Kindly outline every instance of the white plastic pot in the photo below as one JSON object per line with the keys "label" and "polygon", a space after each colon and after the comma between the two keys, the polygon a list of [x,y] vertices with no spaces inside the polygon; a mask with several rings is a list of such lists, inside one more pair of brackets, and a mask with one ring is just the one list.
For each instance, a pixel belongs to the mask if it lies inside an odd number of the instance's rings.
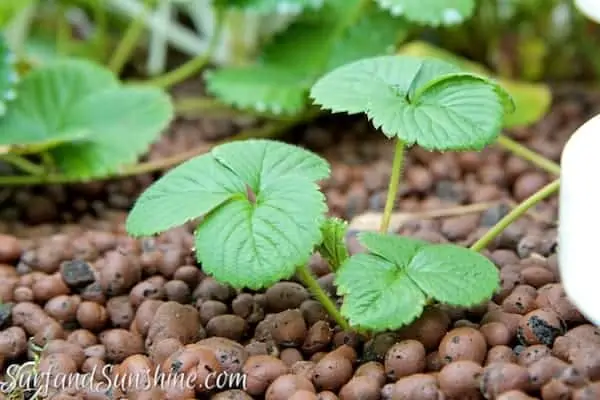
{"label": "white plastic pot", "polygon": [[600,24],[600,0],[574,0],[574,5],[578,8],[580,12],[590,19]]}
{"label": "white plastic pot", "polygon": [[559,269],[564,290],[571,301],[590,322],[600,326],[600,236],[598,232],[600,225],[600,113],[586,122],[574,133],[565,146],[561,158],[561,181],[559,201],[558,254]]}

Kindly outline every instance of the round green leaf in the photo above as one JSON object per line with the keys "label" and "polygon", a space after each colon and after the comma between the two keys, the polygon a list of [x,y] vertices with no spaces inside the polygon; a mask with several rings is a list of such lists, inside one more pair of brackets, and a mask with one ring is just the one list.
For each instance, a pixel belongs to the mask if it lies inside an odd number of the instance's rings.
{"label": "round green leaf", "polygon": [[378,256],[369,254],[356,254],[350,258],[337,270],[335,282],[339,294],[344,296],[344,301],[340,311],[352,326],[364,328],[376,331],[393,330],[410,323],[416,319],[422,312],[426,302],[426,296],[413,281],[409,279],[405,272],[393,263]]}
{"label": "round green leaf", "polygon": [[304,149],[275,141],[261,140],[240,141],[220,146],[213,150],[212,155],[233,174],[243,181],[254,195],[250,197],[245,190],[207,215],[196,231],[196,253],[203,270],[218,279],[235,287],[257,289],[268,286],[282,279],[289,278],[298,266],[307,262],[314,248],[322,239],[320,228],[325,219],[326,206],[325,199],[315,182],[329,174],[329,166],[324,159]]}
{"label": "round green leaf", "polygon": [[382,8],[389,10],[394,16],[404,16],[410,21],[425,25],[436,26],[443,25],[448,26],[460,24],[473,15],[475,6],[475,0],[376,0]]}
{"label": "round green leaf", "polygon": [[56,164],[65,175],[82,178],[88,178],[107,175],[116,171],[120,166],[135,163],[139,155],[145,152],[151,143],[155,141],[173,118],[173,110],[169,96],[159,89],[147,87],[120,87],[120,88],[102,91],[94,96],[88,96],[70,110],[67,122],[74,131],[90,132],[83,140],[66,143],[50,150]]}
{"label": "round green leaf", "polygon": [[158,88],[122,86],[110,71],[91,62],[80,60],[69,60],[52,64],[34,71],[25,76],[19,88],[19,96],[4,119],[0,121],[0,144],[20,147],[47,148],[56,165],[64,175],[75,178],[85,179],[104,176],[116,172],[123,164],[133,163],[163,131],[175,115],[169,96]]}
{"label": "round green leaf", "polygon": [[259,66],[234,67],[211,71],[205,75],[208,92],[216,96],[224,103],[242,109],[251,109],[261,112],[269,112],[275,114],[295,114],[301,111],[306,105],[306,96],[310,83],[303,76],[286,69],[267,65],[257,65]]}
{"label": "round green leaf", "polygon": [[495,140],[501,129],[505,112],[510,112],[515,108],[509,95],[493,81],[477,75],[460,72],[458,67],[440,60],[406,56],[383,56],[358,61],[338,68],[321,78],[312,88],[311,97],[321,106],[334,112],[346,112],[351,114],[365,112],[376,127],[389,137],[398,137],[410,145],[417,144],[429,150],[479,150]]}
{"label": "round green leaf", "polygon": [[326,206],[325,199],[316,182],[329,175],[329,165],[324,159],[302,148],[272,140],[246,140],[217,146],[211,153],[186,162],[161,178],[142,194],[128,217],[127,231],[137,236],[158,233],[194,218],[204,217],[195,233],[196,255],[204,271],[218,280],[239,288],[259,289],[291,276],[298,266],[308,261],[314,248],[322,241],[321,226],[325,219]]}
{"label": "round green leaf", "polygon": [[492,296],[499,284],[499,273],[497,267],[488,259],[482,255],[469,249],[454,245],[446,244],[434,245],[422,248],[412,259],[405,273],[427,294],[431,297],[447,304],[467,307],[479,304]]}
{"label": "round green leaf", "polygon": [[70,124],[71,110],[75,107],[84,99],[105,90],[117,87],[118,82],[111,72],[90,62],[75,60],[69,60],[52,64],[46,67],[36,69],[26,75],[19,86],[19,96],[11,106],[8,113],[0,122],[0,145],[41,145],[48,142],[61,143],[63,137],[69,139],[89,134]]}

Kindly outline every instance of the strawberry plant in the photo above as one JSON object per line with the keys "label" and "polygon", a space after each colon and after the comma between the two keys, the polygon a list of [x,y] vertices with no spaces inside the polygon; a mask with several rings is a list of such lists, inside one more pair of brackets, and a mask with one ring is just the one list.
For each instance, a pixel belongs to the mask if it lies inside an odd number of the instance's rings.
{"label": "strawberry plant", "polygon": [[[253,139],[217,146],[209,153],[196,157],[173,169],[147,189],[138,199],[127,219],[127,231],[133,236],[147,236],[157,234],[196,219],[195,244],[196,257],[204,272],[236,288],[260,289],[296,275],[313,293],[341,326],[376,331],[398,328],[411,322],[420,315],[427,304],[434,301],[460,306],[474,306],[491,297],[499,285],[499,273],[494,264],[476,251],[449,244],[437,245],[388,232],[389,217],[393,208],[401,174],[402,158],[406,147],[418,145],[426,149],[447,151],[479,150],[496,140],[506,115],[515,107],[509,94],[494,81],[479,75],[464,72],[454,65],[439,60],[407,56],[380,56],[358,60],[333,69],[314,84],[310,93],[316,104],[333,112],[364,113],[383,134],[396,142],[396,154],[380,233],[364,231],[358,239],[369,252],[350,256],[345,246],[346,226],[345,221],[325,217],[327,209],[324,197],[316,182],[328,177],[330,167],[324,159],[304,149],[272,140]],[[313,251],[319,251],[329,263],[336,276],[335,283],[344,303],[339,312],[306,267]],[[480,249],[486,243],[479,241],[473,249]]]}

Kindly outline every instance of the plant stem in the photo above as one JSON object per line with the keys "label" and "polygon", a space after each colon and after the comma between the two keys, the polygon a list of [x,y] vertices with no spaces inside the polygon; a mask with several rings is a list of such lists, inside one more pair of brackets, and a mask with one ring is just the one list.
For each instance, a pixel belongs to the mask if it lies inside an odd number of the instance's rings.
{"label": "plant stem", "polygon": [[147,10],[144,3],[144,8],[139,13],[130,23],[122,39],[115,50],[113,55],[108,64],[109,68],[117,75],[120,75],[123,68],[131,56],[144,30],[144,20],[146,16]]}
{"label": "plant stem", "polygon": [[399,185],[399,182],[401,178],[404,158],[404,150],[405,144],[400,138],[396,138],[396,142],[394,158],[392,167],[392,171],[388,187],[388,192],[380,229],[380,233],[387,233],[394,207]]}
{"label": "plant stem", "polygon": [[560,166],[556,163],[537,153],[527,148],[519,143],[504,135],[500,135],[497,140],[497,144],[516,155],[528,161],[550,173],[556,175],[560,175]]}
{"label": "plant stem", "polygon": [[16,167],[22,171],[32,175],[40,176],[44,174],[44,169],[40,166],[32,162],[21,156],[9,153],[0,155],[0,160],[8,163]]}
{"label": "plant stem", "polygon": [[70,25],[68,19],[66,15],[66,6],[60,5],[56,24],[56,48],[59,55],[64,56],[68,55],[69,50],[69,46],[71,38]]}
{"label": "plant stem", "polygon": [[222,25],[223,19],[223,11],[216,11],[216,23],[215,30],[211,39],[207,50],[202,54],[194,58],[175,69],[171,71],[145,82],[146,84],[163,88],[168,88],[182,82],[196,74],[206,66],[210,60],[212,54],[217,46]]}
{"label": "plant stem", "polygon": [[305,264],[297,268],[296,272],[297,276],[313,295],[322,305],[329,314],[344,331],[350,330],[350,326],[338,310],[334,303],[323,289],[322,289],[317,280],[309,270]]}
{"label": "plant stem", "polygon": [[558,191],[560,184],[560,179],[556,179],[532,195],[516,207],[509,213],[505,216],[482,237],[471,246],[471,250],[477,251],[481,251],[499,235],[505,229],[512,223],[527,212],[531,208],[554,193]]}

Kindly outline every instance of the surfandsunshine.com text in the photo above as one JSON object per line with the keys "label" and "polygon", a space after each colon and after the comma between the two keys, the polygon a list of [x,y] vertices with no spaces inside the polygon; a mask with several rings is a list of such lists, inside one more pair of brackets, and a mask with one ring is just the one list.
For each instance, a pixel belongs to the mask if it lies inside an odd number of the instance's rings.
{"label": "surfandsunshine.com text", "polygon": [[[51,368],[47,371],[34,372],[34,362],[29,362],[19,365],[10,365],[7,369],[5,380],[0,383],[0,392],[4,394],[13,393],[18,390],[40,397],[47,396],[51,390],[90,390],[94,392],[119,391],[123,393],[145,391],[155,388],[165,389],[175,387],[184,390],[193,390],[199,386],[207,390],[247,389],[247,376],[241,373],[213,372],[200,376],[194,373],[170,372],[164,372],[157,368],[139,371],[135,373],[124,374],[114,373],[114,365],[106,365],[99,370],[95,366],[91,371],[84,373],[67,373],[55,371]],[[102,378],[98,380],[94,380],[98,376]]]}

